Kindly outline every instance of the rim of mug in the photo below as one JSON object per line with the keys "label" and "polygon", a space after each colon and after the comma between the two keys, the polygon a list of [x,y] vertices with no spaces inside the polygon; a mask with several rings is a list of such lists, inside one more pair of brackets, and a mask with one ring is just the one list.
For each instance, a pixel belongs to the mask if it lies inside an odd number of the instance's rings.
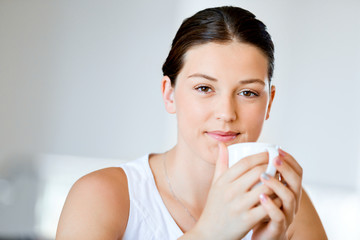
{"label": "rim of mug", "polygon": [[263,146],[264,147],[274,147],[279,148],[279,145],[273,143],[259,142],[241,142],[243,143],[239,143],[233,144],[228,146],[229,151],[230,150],[240,145],[245,146],[258,145],[259,147]]}

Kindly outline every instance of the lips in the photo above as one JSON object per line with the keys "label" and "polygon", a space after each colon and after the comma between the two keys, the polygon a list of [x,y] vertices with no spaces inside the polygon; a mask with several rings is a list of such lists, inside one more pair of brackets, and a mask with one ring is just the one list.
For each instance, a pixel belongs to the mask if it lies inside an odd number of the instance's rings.
{"label": "lips", "polygon": [[206,132],[208,136],[212,137],[213,138],[218,141],[225,142],[223,143],[229,142],[235,139],[239,134],[238,132],[226,131],[228,132],[220,131],[212,131],[210,132]]}

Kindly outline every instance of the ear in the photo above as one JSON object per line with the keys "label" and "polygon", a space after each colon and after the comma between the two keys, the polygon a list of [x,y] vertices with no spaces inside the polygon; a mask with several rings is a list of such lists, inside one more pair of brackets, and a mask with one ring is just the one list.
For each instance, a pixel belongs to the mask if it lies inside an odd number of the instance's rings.
{"label": "ear", "polygon": [[275,96],[276,90],[275,86],[273,85],[272,84],[270,91],[270,97],[267,109],[266,118],[266,120],[268,120],[270,116],[270,113],[273,101]]}
{"label": "ear", "polygon": [[176,90],[172,87],[170,78],[168,76],[164,76],[162,80],[161,87],[163,99],[165,106],[165,108],[167,112],[172,114],[176,113],[176,106],[174,97],[175,91]]}

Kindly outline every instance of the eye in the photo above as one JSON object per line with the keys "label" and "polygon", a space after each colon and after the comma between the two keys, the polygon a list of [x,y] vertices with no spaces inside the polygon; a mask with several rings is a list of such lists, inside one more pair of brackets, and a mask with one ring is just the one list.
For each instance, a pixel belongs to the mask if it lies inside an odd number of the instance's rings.
{"label": "eye", "polygon": [[240,92],[240,95],[247,97],[253,97],[260,96],[258,94],[252,91],[248,90],[243,90],[245,91]]}
{"label": "eye", "polygon": [[210,87],[206,86],[199,86],[195,87],[195,89],[196,90],[201,93],[208,93],[212,92],[212,89]]}

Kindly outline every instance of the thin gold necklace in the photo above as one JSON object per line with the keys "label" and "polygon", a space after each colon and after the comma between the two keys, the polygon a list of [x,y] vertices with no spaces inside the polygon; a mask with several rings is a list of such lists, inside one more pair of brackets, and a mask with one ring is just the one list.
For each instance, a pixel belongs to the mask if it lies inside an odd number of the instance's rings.
{"label": "thin gold necklace", "polygon": [[192,219],[195,222],[197,222],[196,218],[192,215],[188,208],[182,203],[176,195],[174,191],[170,182],[170,180],[168,176],[166,164],[166,157],[167,151],[165,154],[164,152],[163,162],[165,175],[167,183],[168,183],[169,189],[173,197],[184,209],[187,213]]}

